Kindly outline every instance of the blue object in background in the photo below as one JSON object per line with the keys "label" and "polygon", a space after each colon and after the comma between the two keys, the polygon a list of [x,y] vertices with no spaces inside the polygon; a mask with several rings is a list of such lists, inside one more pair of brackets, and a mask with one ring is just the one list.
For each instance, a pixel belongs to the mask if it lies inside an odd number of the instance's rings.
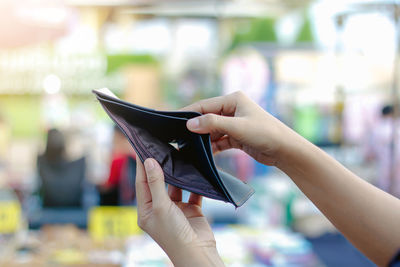
{"label": "blue object in background", "polygon": [[320,260],[328,267],[372,267],[377,266],[373,263],[360,252],[342,235],[338,233],[333,234],[329,233],[316,238],[310,238],[308,239],[313,246],[313,250]]}
{"label": "blue object in background", "polygon": [[268,174],[271,170],[272,167],[271,166],[267,166],[256,161],[254,161],[254,175],[255,177],[259,177],[263,176],[268,175]]}

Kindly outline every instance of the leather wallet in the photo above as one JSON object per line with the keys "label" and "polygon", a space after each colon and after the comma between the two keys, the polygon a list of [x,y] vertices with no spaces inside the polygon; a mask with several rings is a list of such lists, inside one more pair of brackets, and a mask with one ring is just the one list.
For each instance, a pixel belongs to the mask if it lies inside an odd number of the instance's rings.
{"label": "leather wallet", "polygon": [[143,162],[148,158],[154,158],[162,167],[167,183],[188,191],[214,199],[232,203],[237,208],[247,201],[255,190],[247,184],[227,173],[217,169],[214,162],[209,134],[198,134],[189,131],[186,126],[187,120],[202,114],[196,112],[172,111],[159,111],[132,104],[121,100],[105,87],[104,89],[92,90],[108,115],[119,127],[129,140],[141,161]]}

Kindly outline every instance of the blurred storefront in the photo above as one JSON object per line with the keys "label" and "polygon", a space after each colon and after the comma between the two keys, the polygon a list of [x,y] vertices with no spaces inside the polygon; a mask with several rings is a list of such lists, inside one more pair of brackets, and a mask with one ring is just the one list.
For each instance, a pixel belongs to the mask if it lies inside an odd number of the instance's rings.
{"label": "blurred storefront", "polygon": [[[113,192],[108,181],[118,146],[114,126],[95,99],[90,90],[107,87],[124,100],[154,109],[175,110],[200,99],[242,90],[265,109],[333,156],[347,167],[372,183],[379,184],[382,174],[381,166],[389,166],[394,170],[386,175],[389,193],[400,194],[400,170],[396,170],[400,149],[395,137],[397,133],[398,77],[396,62],[399,30],[394,11],[399,8],[396,3],[361,1],[308,0],[298,1],[147,1],[67,0],[63,1],[6,1],[1,4],[0,39],[0,266],[172,266],[163,251],[137,228],[135,206],[99,207],[102,197]],[[207,199],[204,204],[206,214],[215,229],[218,248],[227,266],[333,266],[313,243],[320,236],[337,234],[335,229],[289,179],[275,169],[258,164],[245,154],[235,150],[222,153],[214,157],[218,166],[253,185],[257,193],[246,205],[236,210],[227,204]],[[47,134],[52,128],[62,132],[65,145],[62,159],[78,171],[65,176],[81,176],[79,206],[46,207],[38,158],[45,153],[50,141]],[[393,105],[395,112],[388,124],[393,135],[381,134],[381,109],[386,105]],[[359,256],[359,266],[374,266],[369,261]],[[386,137],[376,142],[377,135]]]}

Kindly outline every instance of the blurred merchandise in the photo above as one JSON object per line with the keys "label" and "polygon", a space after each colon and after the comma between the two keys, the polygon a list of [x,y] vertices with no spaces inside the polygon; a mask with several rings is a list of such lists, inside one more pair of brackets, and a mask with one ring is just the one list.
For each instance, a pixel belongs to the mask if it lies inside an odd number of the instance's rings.
{"label": "blurred merchandise", "polygon": [[[8,237],[0,237],[0,263],[5,266],[44,266],[49,265],[78,266],[91,266],[95,264],[101,266],[173,266],[160,247],[148,236],[142,234],[125,239],[117,238],[107,238],[105,242],[101,242],[97,239],[93,240],[83,231],[71,225],[63,226],[44,226],[39,231],[31,231],[26,234],[14,238]],[[313,254],[310,244],[298,234],[279,228],[271,228],[257,229],[241,226],[225,226],[215,228],[214,231],[218,249],[224,261],[227,266],[323,266]]]}
{"label": "blurred merchandise", "polygon": [[1,252],[0,262],[2,266],[43,266],[52,265],[75,266],[89,266],[95,264],[108,267],[115,266],[122,266],[123,258],[124,243],[118,240],[101,243],[93,242],[88,235],[84,232],[71,225],[64,226],[45,226],[38,232],[30,232],[23,236],[5,239],[3,243],[0,240]]}
{"label": "blurred merchandise", "polygon": [[238,265],[253,266],[322,266],[313,253],[311,246],[302,236],[284,229],[274,228],[257,229],[245,227],[236,227],[227,227],[215,230],[215,235],[217,243],[217,248],[224,262],[228,266],[234,266]]}
{"label": "blurred merchandise", "polygon": [[256,50],[247,48],[249,49],[242,49],[230,54],[228,58],[225,60],[222,71],[223,91],[224,94],[229,94],[241,90],[246,93],[249,97],[262,106],[266,104],[264,99],[268,94],[270,79],[270,72],[268,64],[261,54]]}
{"label": "blurred merchandise", "polygon": [[394,114],[394,107],[390,105],[387,105],[382,108],[380,117],[375,124],[372,131],[369,132],[366,139],[366,152],[367,160],[371,160],[376,159],[378,167],[379,175],[375,182],[377,186],[383,190],[392,194],[397,197],[400,197],[400,147],[393,147],[392,140],[400,140],[400,129],[394,127],[397,119]]}
{"label": "blurred merchandise", "polygon": [[11,136],[11,131],[9,123],[7,121],[4,116],[0,113],[0,172],[3,167],[4,169],[5,162],[7,159],[7,153],[9,148],[8,148]]}
{"label": "blurred merchandise", "polygon": [[[177,110],[200,99],[228,94],[241,90],[262,107],[361,177],[392,194],[400,195],[400,154],[398,106],[399,99],[398,74],[396,70],[399,23],[394,16],[399,4],[395,1],[330,0],[272,1],[114,1],[110,0],[22,1],[5,0],[1,2],[0,38],[0,266],[173,266],[162,249],[146,235],[139,231],[136,221],[135,194],[135,157],[127,138],[115,130],[114,125],[92,95],[92,89],[108,87],[120,98],[133,103],[162,110]],[[339,266],[328,259],[341,258],[344,263],[338,265],[366,266],[367,258],[357,262],[352,244],[340,242],[334,227],[283,172],[255,161],[242,151],[234,149],[215,155],[216,166],[254,186],[256,193],[240,210],[220,201],[204,198],[203,211],[214,228],[219,251],[228,266]],[[46,134],[52,129],[61,134],[50,150]],[[381,116],[384,105],[392,106],[395,112],[388,117]],[[322,242],[312,247],[305,237]]]}

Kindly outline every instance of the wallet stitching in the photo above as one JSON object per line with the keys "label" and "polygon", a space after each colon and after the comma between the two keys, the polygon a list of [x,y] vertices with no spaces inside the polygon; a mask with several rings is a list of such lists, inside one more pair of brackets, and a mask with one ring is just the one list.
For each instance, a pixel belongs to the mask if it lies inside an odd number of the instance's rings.
{"label": "wallet stitching", "polygon": [[[135,105],[124,101],[119,99],[115,100],[106,99],[106,98],[99,96],[98,95],[98,99],[100,99],[103,101],[114,104],[118,105],[123,106],[126,108],[132,108],[136,110],[136,111],[145,112],[150,114],[159,116],[164,117],[177,119],[185,121],[189,120],[187,118],[175,117],[174,117],[171,115],[163,114],[169,112],[167,111],[158,111],[159,113],[158,112],[157,114],[157,110],[153,110],[145,108],[145,109],[140,108]],[[199,113],[191,111],[192,112],[199,116],[202,113]]]}
{"label": "wallet stitching", "polygon": [[[209,158],[209,156],[207,152],[205,157],[209,164],[213,166],[214,166],[214,168],[212,167],[211,169],[215,176],[219,178],[218,180],[217,178],[217,184],[219,185],[223,192],[225,197],[228,201],[229,202],[235,204],[233,199],[229,192],[228,191],[224,183],[219,175],[214,162],[212,158]],[[205,143],[203,142],[201,142],[201,144],[206,151]],[[198,137],[203,141],[201,136]]]}
{"label": "wallet stitching", "polygon": [[[214,199],[222,200],[224,201],[227,199],[223,199],[215,195],[213,195],[209,193],[203,193],[195,189],[191,191],[197,191],[193,193],[207,197]],[[181,187],[186,187],[184,184],[172,182],[173,183],[169,182],[167,183],[172,185],[180,187],[182,189],[187,190]],[[173,178],[175,182],[177,179],[167,174],[166,175],[167,177],[172,178]]]}

